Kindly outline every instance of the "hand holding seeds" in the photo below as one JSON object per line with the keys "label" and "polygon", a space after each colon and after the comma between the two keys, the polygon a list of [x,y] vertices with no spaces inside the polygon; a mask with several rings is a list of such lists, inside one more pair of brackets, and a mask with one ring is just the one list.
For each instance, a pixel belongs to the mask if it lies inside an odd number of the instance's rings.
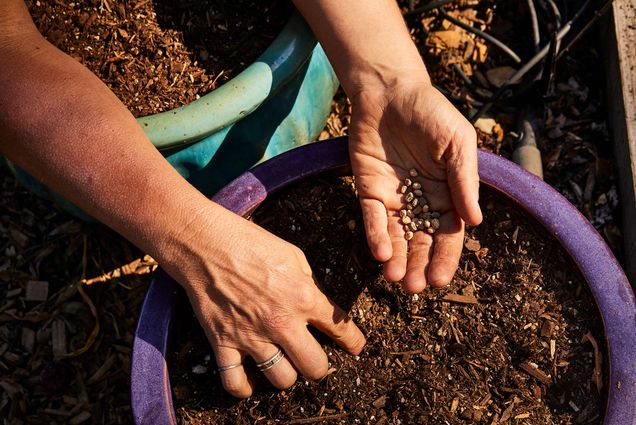
{"label": "hand holding seeds", "polygon": [[363,91],[351,100],[353,105],[350,141],[351,162],[361,203],[369,246],[375,258],[384,263],[384,276],[391,281],[403,281],[403,290],[416,294],[429,285],[439,287],[449,283],[457,267],[463,244],[464,221],[473,226],[482,221],[478,201],[478,186],[476,136],[473,128],[446,99],[425,80],[415,82],[409,77],[406,83],[398,83],[378,91]]}

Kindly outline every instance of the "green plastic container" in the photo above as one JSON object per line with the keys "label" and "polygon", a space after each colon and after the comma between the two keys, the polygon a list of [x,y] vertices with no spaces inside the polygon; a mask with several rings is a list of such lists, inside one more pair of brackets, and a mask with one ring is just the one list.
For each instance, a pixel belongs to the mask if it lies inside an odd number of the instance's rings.
{"label": "green plastic container", "polygon": [[[280,34],[259,58],[238,75],[214,91],[183,107],[138,119],[139,123],[153,143],[179,173],[208,197],[246,170],[258,163],[297,146],[308,143],[316,138],[325,124],[334,94],[339,84],[331,65],[307,24],[298,13],[294,13]],[[19,181],[36,194],[54,201],[81,218],[88,219],[86,214],[13,164],[9,163]]]}

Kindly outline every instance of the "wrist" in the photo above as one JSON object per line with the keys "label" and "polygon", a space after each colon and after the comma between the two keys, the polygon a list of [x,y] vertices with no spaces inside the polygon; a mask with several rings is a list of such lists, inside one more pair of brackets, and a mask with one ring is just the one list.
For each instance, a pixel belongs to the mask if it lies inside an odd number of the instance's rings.
{"label": "wrist", "polygon": [[431,80],[424,65],[420,60],[420,64],[414,63],[406,66],[402,65],[398,67],[383,63],[372,63],[366,64],[365,69],[354,69],[350,76],[345,78],[341,82],[345,91],[353,101],[361,92],[382,94],[393,90],[397,87],[404,84],[418,84],[431,85]]}

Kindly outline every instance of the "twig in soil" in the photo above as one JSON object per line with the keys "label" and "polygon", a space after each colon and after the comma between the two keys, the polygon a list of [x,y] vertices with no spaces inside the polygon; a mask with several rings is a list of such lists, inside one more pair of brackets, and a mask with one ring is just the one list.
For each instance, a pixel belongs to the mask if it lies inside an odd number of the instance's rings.
{"label": "twig in soil", "polygon": [[597,342],[589,330],[583,337],[582,342],[589,341],[593,347],[594,351],[594,358],[595,362],[593,374],[592,379],[596,387],[599,394],[603,385],[603,381],[601,376],[602,366],[602,355],[600,352],[599,347]]}
{"label": "twig in soil", "polygon": [[488,41],[499,48],[517,63],[521,63],[522,61],[520,57],[509,47],[505,44],[493,36],[482,31],[455,18],[451,16],[447,13],[443,7],[439,7],[439,11],[444,18],[452,23],[465,30],[471,32],[479,37],[484,39]]}
{"label": "twig in soil", "polygon": [[538,20],[536,9],[534,4],[534,0],[527,0],[527,4],[529,11],[531,20],[532,28],[533,44],[535,51],[535,53],[539,51],[540,40],[540,36]]}
{"label": "twig in soil", "polygon": [[285,423],[289,425],[294,424],[307,424],[320,422],[330,420],[337,420],[345,417],[348,413],[339,413],[337,414],[311,417],[307,418],[295,419]]}
{"label": "twig in soil", "polygon": [[428,350],[423,349],[419,349],[417,350],[404,351],[394,352],[389,352],[390,355],[412,355],[421,354]]}
{"label": "twig in soil", "polygon": [[[494,94],[490,100],[479,109],[476,113],[471,116],[470,121],[473,123],[490,109],[495,101],[497,101],[508,88],[509,85],[518,83],[527,73],[543,60],[550,50],[550,45],[553,43],[548,43],[533,57],[521,68],[514,74],[508,78]],[[591,4],[593,0],[586,0],[586,1],[577,12],[558,32],[556,36],[557,42],[560,42],[568,33],[574,24],[583,14]]]}
{"label": "twig in soil", "polygon": [[[67,358],[79,356],[89,350],[95,342],[100,330],[100,322],[97,310],[90,297],[86,293],[83,288],[83,283],[77,282],[76,287],[83,300],[88,306],[95,321],[94,327],[84,345],[71,353],[59,355],[60,358]],[[83,266],[82,273],[82,278],[85,277],[86,272],[87,252],[87,237],[84,233],[83,240],[83,258],[82,262]]]}
{"label": "twig in soil", "polygon": [[550,8],[554,18],[557,29],[561,27],[562,20],[562,16],[558,7],[554,1],[555,0],[546,0],[546,2],[549,7]]}
{"label": "twig in soil", "polygon": [[594,12],[594,16],[572,37],[565,47],[562,48],[557,56],[557,61],[561,58],[563,54],[567,53],[572,46],[602,17],[607,13],[613,2],[613,0],[606,0],[603,6]]}

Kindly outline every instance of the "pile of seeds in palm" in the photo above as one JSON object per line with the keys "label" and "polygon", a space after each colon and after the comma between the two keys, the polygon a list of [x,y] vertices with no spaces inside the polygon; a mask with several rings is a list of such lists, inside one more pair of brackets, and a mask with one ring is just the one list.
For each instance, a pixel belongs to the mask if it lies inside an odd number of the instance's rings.
{"label": "pile of seeds in palm", "polygon": [[439,221],[440,213],[430,211],[430,207],[428,201],[423,194],[421,181],[416,180],[420,173],[413,167],[409,172],[409,177],[405,178],[399,192],[403,193],[403,207],[400,211],[400,220],[405,232],[405,238],[407,241],[412,239],[416,231],[425,231],[431,235],[441,226]]}

